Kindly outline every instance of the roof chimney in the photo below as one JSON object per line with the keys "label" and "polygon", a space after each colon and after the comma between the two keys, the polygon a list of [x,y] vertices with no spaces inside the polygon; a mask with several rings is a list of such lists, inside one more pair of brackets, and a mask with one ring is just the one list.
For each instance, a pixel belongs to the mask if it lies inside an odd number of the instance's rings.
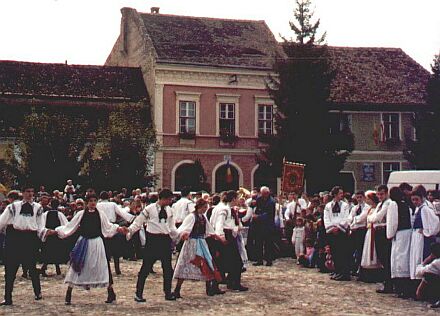
{"label": "roof chimney", "polygon": [[151,10],[151,14],[159,14],[160,8],[161,7],[151,7],[150,10]]}

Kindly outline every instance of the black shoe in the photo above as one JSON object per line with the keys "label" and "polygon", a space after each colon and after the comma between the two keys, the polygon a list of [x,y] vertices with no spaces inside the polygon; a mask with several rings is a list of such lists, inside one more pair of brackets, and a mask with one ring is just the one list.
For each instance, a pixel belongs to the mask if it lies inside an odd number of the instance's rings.
{"label": "black shoe", "polygon": [[135,295],[134,300],[139,303],[142,303],[146,302],[146,298],[145,300],[142,296]]}
{"label": "black shoe", "polygon": [[383,294],[390,294],[394,293],[394,292],[392,288],[387,288],[385,287],[381,289],[377,289],[376,292],[376,293]]}
{"label": "black shoe", "polygon": [[226,293],[227,292],[219,289],[220,288],[215,288],[217,289],[214,289],[214,294],[217,295],[222,295]]}
{"label": "black shoe", "polygon": [[431,305],[430,304],[430,308],[440,308],[440,300],[437,301],[437,302]]}
{"label": "black shoe", "polygon": [[56,267],[56,273],[57,275],[61,275],[61,271],[60,267]]}
{"label": "black shoe", "polygon": [[27,279],[28,278],[28,274],[27,273],[23,273],[22,275],[22,279],[23,278]]}
{"label": "black shoe", "polygon": [[257,261],[259,262],[256,262],[252,265],[255,266],[262,266],[263,264],[263,262],[261,261]]}
{"label": "black shoe", "polygon": [[113,288],[109,289],[108,290],[108,296],[106,301],[104,302],[108,304],[109,304],[114,302],[116,299],[116,295],[113,289]]}
{"label": "black shoe", "polygon": [[65,305],[71,305],[71,301],[72,291],[67,290],[65,298]]}
{"label": "black shoe", "polygon": [[337,280],[335,279],[339,278],[343,276],[340,274],[332,273],[330,277],[331,280]]}
{"label": "black shoe", "polygon": [[240,285],[232,288],[233,291],[237,291],[242,292],[250,290],[248,289],[250,288]]}
{"label": "black shoe", "polygon": [[167,294],[165,296],[165,300],[170,301],[174,301],[176,300],[176,296],[172,293]]}
{"label": "black shoe", "polygon": [[37,302],[38,301],[42,299],[42,297],[41,293],[37,294],[36,294],[34,298]]}
{"label": "black shoe", "polygon": [[351,281],[351,277],[348,275],[341,275],[339,276],[334,278],[335,281]]}
{"label": "black shoe", "polygon": [[174,295],[176,299],[182,299],[182,297],[180,293],[180,291],[174,291],[173,294]]}
{"label": "black shoe", "polygon": [[266,266],[272,266],[273,264],[273,262],[271,261],[267,261]]}
{"label": "black shoe", "polygon": [[42,270],[41,273],[42,276],[44,277],[48,277],[47,272],[46,274],[46,270]]}
{"label": "black shoe", "polygon": [[1,306],[8,306],[13,305],[12,301],[8,300],[5,300],[1,302],[0,305]]}
{"label": "black shoe", "polygon": [[243,273],[247,271],[247,269],[243,267],[241,271]]}

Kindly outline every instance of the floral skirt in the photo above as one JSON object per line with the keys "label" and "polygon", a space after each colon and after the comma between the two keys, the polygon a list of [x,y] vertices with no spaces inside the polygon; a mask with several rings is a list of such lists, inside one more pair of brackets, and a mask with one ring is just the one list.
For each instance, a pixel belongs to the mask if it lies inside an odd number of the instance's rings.
{"label": "floral skirt", "polygon": [[208,249],[208,245],[204,239],[196,239],[190,238],[184,242],[183,246],[179,255],[176,266],[174,270],[174,274],[173,278],[178,279],[192,280],[203,281],[209,281],[214,279],[213,274],[203,273],[200,265],[196,264],[198,261],[200,264],[200,260],[197,260],[198,255],[197,253],[198,243],[201,243],[202,247],[207,247],[204,249]]}

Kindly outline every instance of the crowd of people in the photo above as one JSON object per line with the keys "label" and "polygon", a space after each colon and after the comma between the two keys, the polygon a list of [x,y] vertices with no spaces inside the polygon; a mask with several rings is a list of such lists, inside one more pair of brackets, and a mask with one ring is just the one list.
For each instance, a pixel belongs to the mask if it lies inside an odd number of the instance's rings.
{"label": "crowd of people", "polygon": [[[113,258],[115,274],[121,274],[120,258],[143,261],[137,279],[134,300],[141,303],[146,301],[143,294],[145,283],[156,261],[161,261],[163,273],[163,289],[166,300],[181,299],[184,280],[195,280],[205,282],[207,296],[226,294],[221,287],[224,283],[229,290],[243,292],[249,289],[242,284],[241,277],[252,261],[254,266],[271,266],[278,257],[293,257],[296,264],[308,268],[314,268],[323,273],[329,273],[333,281],[351,281],[353,277],[362,282],[383,282],[383,287],[376,292],[387,294],[395,293],[398,297],[431,301],[433,308],[440,307],[440,208],[439,191],[428,191],[420,185],[413,188],[407,182],[392,188],[382,185],[374,191],[347,193],[340,187],[314,195],[291,193],[274,196],[267,186],[250,191],[243,189],[213,194],[202,192],[191,193],[186,187],[176,194],[166,188],[152,193],[146,188],[129,191],[123,187],[119,192],[103,191],[98,195],[92,188],[82,192],[69,179],[64,189],[48,193],[42,185],[36,194],[32,186],[26,185],[20,190],[11,190],[0,206],[0,259],[5,265],[5,296],[2,305],[11,305],[14,280],[21,264],[24,277],[31,277],[36,301],[42,299],[40,275],[47,277],[47,266],[54,263],[57,274],[62,274],[61,265],[69,263],[65,278],[66,287],[65,304],[71,305],[73,288],[108,287],[107,304],[116,301],[110,262]],[[172,263],[173,255],[177,256],[174,269]]]}

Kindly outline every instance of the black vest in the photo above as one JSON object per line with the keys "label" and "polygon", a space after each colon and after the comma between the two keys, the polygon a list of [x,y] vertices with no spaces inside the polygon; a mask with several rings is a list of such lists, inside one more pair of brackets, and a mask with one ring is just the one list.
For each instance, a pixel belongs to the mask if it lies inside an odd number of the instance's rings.
{"label": "black vest", "polygon": [[411,229],[411,220],[410,209],[408,205],[403,201],[400,202],[396,204],[398,204],[398,231],[404,230]]}

